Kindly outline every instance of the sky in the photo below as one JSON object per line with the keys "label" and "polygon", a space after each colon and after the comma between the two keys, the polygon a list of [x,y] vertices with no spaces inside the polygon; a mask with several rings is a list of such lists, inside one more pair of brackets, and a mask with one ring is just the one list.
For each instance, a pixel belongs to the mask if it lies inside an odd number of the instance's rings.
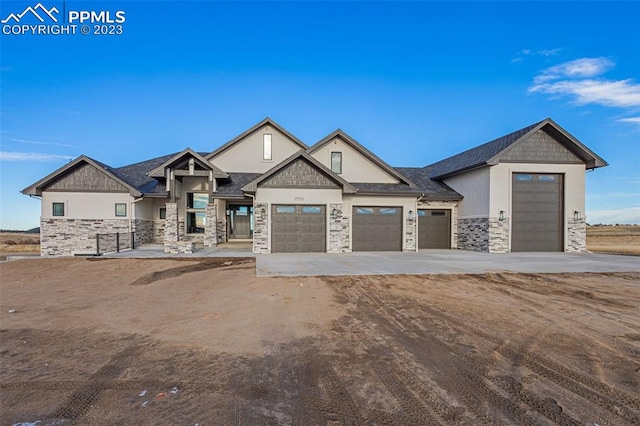
{"label": "sky", "polygon": [[[83,153],[114,168],[189,148],[203,152],[211,151],[268,116],[310,146],[339,127],[391,165],[422,167],[549,117],[607,161],[610,166],[587,173],[586,217],[589,223],[640,223],[640,1],[498,2],[366,2],[359,2],[67,1],[40,0],[43,7],[59,20],[56,24],[37,7],[38,1],[0,2],[0,27],[0,229],[27,229],[39,226],[40,202],[19,192]],[[46,25],[76,25],[76,34],[23,34],[21,25],[40,24],[32,13],[23,15],[18,25],[10,15],[19,15],[30,6],[38,10]],[[81,11],[93,13],[104,22],[79,21]],[[121,34],[92,34],[104,28]],[[90,34],[80,33],[85,24]]]}

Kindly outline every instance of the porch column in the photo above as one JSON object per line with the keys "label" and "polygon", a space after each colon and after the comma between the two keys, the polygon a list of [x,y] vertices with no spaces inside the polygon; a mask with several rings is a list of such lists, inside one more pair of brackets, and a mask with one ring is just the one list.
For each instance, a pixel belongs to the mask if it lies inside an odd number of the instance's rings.
{"label": "porch column", "polygon": [[216,205],[213,203],[209,203],[205,209],[205,214],[206,216],[205,221],[204,244],[205,247],[215,247],[217,244],[217,220]]}
{"label": "porch column", "polygon": [[164,234],[164,241],[165,253],[169,253],[168,249],[172,244],[178,241],[178,212],[177,203],[166,203],[165,207],[166,209],[166,214]]}

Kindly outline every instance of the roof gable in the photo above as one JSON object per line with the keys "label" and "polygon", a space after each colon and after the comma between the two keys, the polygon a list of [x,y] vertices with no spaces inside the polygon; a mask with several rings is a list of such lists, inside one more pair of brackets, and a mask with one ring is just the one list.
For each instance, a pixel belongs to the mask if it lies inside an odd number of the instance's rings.
{"label": "roof gable", "polygon": [[[508,149],[513,146],[517,146],[521,141],[529,141],[524,144],[540,142],[548,146],[549,139],[539,137],[529,138],[541,130],[586,165],[588,169],[606,166],[607,162],[589,149],[552,120],[548,118],[541,121],[489,142],[427,166],[431,171],[430,178],[435,179],[442,179],[478,168],[497,164],[503,155],[512,162],[517,151],[508,154]],[[526,155],[532,156],[530,145],[529,148],[523,150]],[[566,156],[565,153],[559,155]],[[538,157],[537,161],[542,160]]]}
{"label": "roof gable", "polygon": [[337,175],[320,163],[305,151],[301,150],[296,153],[243,187],[243,191],[251,193],[255,193],[259,187],[286,187],[293,186],[300,187],[341,188],[344,193],[355,193],[356,189],[349,183]]}
{"label": "roof gable", "polygon": [[575,154],[559,143],[542,129],[539,129],[506,148],[488,163],[501,162],[537,162],[560,163],[582,163],[582,160]]}
{"label": "roof gable", "polygon": [[60,191],[115,192],[128,192],[133,196],[142,196],[141,192],[136,188],[119,177],[114,169],[89,157],[82,155],[64,166],[58,169],[44,178],[21,191],[25,195],[42,195],[42,191],[51,189]]}
{"label": "roof gable", "polygon": [[166,168],[172,168],[181,167],[191,159],[193,159],[203,169],[213,172],[213,177],[218,178],[226,178],[228,175],[202,156],[189,148],[186,149],[172,157],[149,172],[148,176],[158,178],[166,177]]}
{"label": "roof gable", "polygon": [[270,118],[267,117],[261,121],[242,133],[233,138],[209,154],[204,158],[210,160],[237,144],[250,135],[263,127],[268,125],[273,127],[286,136],[301,148],[306,149],[308,148],[306,144],[285,129]]}
{"label": "roof gable", "polygon": [[407,185],[412,188],[418,187],[411,180],[396,170],[351,137],[345,132],[340,129],[337,129],[308,149],[307,152],[312,155],[318,152],[323,148],[332,142],[338,139],[344,143],[375,166],[376,168],[381,170],[388,175]]}

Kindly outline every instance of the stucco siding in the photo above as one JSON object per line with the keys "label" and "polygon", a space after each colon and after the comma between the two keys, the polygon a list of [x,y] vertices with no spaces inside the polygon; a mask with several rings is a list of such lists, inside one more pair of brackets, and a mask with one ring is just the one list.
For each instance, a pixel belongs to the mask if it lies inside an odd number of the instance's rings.
{"label": "stucco siding", "polygon": [[[71,192],[52,192],[46,191],[42,193],[41,212],[41,219],[53,218],[60,219],[116,219],[131,218],[131,203],[135,199],[127,193]],[[115,207],[116,203],[125,203],[127,206],[126,217],[116,217],[115,212]],[[53,209],[52,205],[59,202],[64,203],[64,216],[53,216]]]}
{"label": "stucco siding", "polygon": [[489,216],[490,208],[490,193],[492,190],[490,179],[490,172],[488,167],[448,178],[444,182],[464,197],[459,206],[458,213],[460,219],[473,218],[485,218]]}
{"label": "stucco siding", "polygon": [[388,183],[398,183],[398,180],[384,171],[338,137],[336,137],[330,142],[323,146],[311,155],[327,168],[331,169],[331,152],[342,152],[342,173],[339,175],[348,182]]}
{"label": "stucco siding", "polygon": [[[284,134],[272,126],[265,125],[238,142],[229,148],[213,157],[210,161],[222,170],[229,172],[258,173],[264,173],[302,148],[296,143]],[[263,134],[272,134],[272,160],[263,160]]]}

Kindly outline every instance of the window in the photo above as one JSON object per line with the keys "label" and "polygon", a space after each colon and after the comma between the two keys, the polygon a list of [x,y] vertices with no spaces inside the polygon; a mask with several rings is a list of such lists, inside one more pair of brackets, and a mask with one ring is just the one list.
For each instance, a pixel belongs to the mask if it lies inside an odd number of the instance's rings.
{"label": "window", "polygon": [[516,180],[520,182],[530,182],[533,180],[533,176],[530,174],[517,174],[516,176]]}
{"label": "window", "polygon": [[421,217],[425,217],[426,215],[426,211],[424,210],[418,210],[418,216]]}
{"label": "window", "polygon": [[64,216],[65,214],[64,203],[60,202],[54,202],[53,205],[53,216]]}
{"label": "window", "polygon": [[115,215],[118,217],[126,217],[127,214],[126,209],[126,203],[116,203],[115,206]]}
{"label": "window", "polygon": [[204,193],[187,193],[187,209],[203,209],[207,206],[209,199],[208,194]]}
{"label": "window", "polygon": [[342,172],[342,153],[340,152],[331,152],[331,169],[334,173],[339,174],[343,173]]}
{"label": "window", "polygon": [[356,207],[356,214],[359,215],[373,215],[374,213],[373,209],[371,208],[358,207],[357,209]]}
{"label": "window", "polygon": [[272,160],[272,135],[270,134],[264,134],[263,137],[263,160],[268,160],[268,161]]}
{"label": "window", "polygon": [[538,175],[538,180],[542,182],[554,182],[555,180],[555,176],[551,175],[540,175],[539,177]]}
{"label": "window", "polygon": [[398,209],[396,208],[380,208],[380,215],[397,215],[398,213]]}
{"label": "window", "polygon": [[160,208],[159,211],[159,218],[162,219],[166,219],[166,208]]}
{"label": "window", "polygon": [[187,234],[197,234],[204,233],[205,230],[206,218],[205,208],[209,202],[209,193],[187,193],[187,206],[186,224]]}
{"label": "window", "polygon": [[198,233],[204,233],[205,229],[206,219],[206,214],[203,212],[187,212],[187,233],[191,234]]}
{"label": "window", "polygon": [[318,206],[303,206],[301,210],[303,214],[318,214],[322,213],[322,208]]}
{"label": "window", "polygon": [[280,205],[275,207],[275,212],[278,214],[293,214],[297,211],[295,206],[290,206]]}

